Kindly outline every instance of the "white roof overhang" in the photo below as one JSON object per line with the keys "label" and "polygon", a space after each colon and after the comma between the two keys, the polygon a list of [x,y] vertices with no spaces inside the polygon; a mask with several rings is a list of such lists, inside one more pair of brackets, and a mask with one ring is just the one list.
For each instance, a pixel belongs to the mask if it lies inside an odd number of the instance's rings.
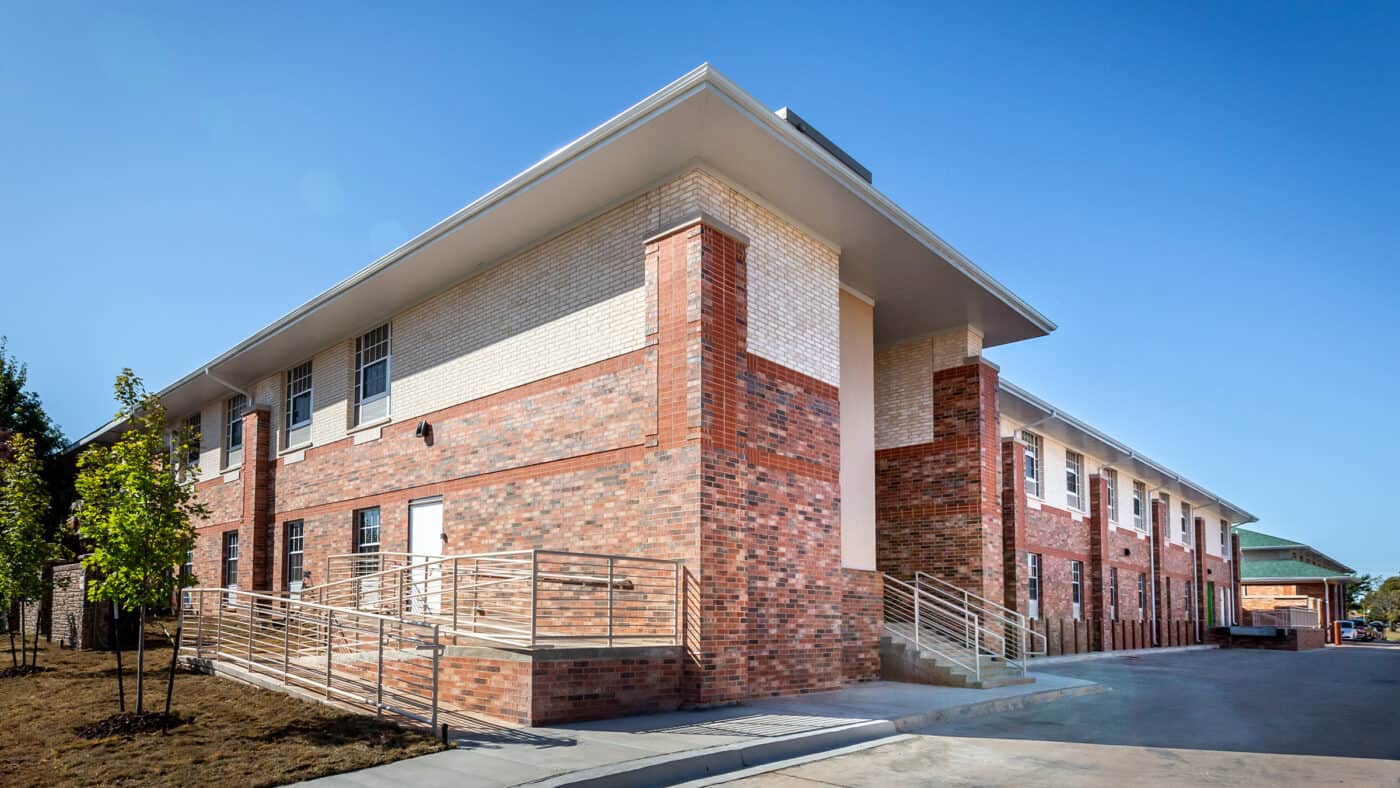
{"label": "white roof overhang", "polygon": [[[810,139],[707,64],[701,66],[571,143],[160,391],[168,410],[178,415],[283,369],[511,256],[695,166],[708,169],[840,249],[841,282],[875,300],[876,343],[882,345],[970,324],[982,332],[987,347],[1045,335],[1055,326]],[[109,436],[121,426],[114,421],[79,440],[74,447]]]}

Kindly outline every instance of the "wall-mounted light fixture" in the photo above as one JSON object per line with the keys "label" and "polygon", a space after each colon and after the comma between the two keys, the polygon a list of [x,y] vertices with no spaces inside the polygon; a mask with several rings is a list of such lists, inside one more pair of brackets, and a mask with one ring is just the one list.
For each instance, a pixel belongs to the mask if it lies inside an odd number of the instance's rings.
{"label": "wall-mounted light fixture", "polygon": [[432,426],[425,420],[420,420],[417,424],[415,436],[422,439],[426,439],[432,436]]}

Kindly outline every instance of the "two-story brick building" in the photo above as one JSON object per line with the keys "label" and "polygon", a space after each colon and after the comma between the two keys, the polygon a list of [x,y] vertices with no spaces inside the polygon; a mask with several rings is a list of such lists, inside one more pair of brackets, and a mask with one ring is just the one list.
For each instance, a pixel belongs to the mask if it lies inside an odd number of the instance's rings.
{"label": "two-story brick building", "polygon": [[[771,112],[715,70],[704,65],[625,111],[161,391],[172,417],[201,431],[198,492],[210,509],[189,563],[200,585],[293,595],[327,582],[331,555],[394,552],[436,557],[533,548],[677,559],[685,571],[680,684],[657,705],[613,705],[611,712],[821,690],[879,675],[883,573],[934,572],[1038,617],[1082,615],[1137,613],[1136,576],[1148,570],[1156,620],[1228,618],[1233,606],[1228,551],[1219,551],[1217,525],[1250,520],[1243,511],[1007,384],[982,350],[1050,333],[1055,326],[874,188],[870,173],[790,111]],[[112,422],[78,442],[109,440],[122,427]],[[1070,562],[1078,562],[1081,588],[1071,600]],[[1078,478],[1071,501],[1059,480]]]}

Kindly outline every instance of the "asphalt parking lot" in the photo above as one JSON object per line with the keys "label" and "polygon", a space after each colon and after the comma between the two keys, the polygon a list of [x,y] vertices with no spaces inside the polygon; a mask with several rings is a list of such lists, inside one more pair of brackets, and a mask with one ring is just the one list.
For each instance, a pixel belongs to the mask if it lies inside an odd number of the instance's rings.
{"label": "asphalt parking lot", "polygon": [[1316,784],[1400,785],[1400,644],[1349,645],[1302,653],[1242,650],[1221,650],[1125,657],[1046,666],[1044,671],[1101,682],[1110,692],[937,726],[870,749],[789,766],[730,783],[747,787],[955,785],[1233,785],[1266,786]]}

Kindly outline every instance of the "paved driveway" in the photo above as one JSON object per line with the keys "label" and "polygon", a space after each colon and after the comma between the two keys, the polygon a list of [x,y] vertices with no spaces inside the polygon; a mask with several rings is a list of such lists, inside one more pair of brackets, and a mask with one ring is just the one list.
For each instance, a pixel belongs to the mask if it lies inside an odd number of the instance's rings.
{"label": "paved driveway", "polygon": [[1400,666],[1400,646],[1346,646],[1302,653],[1223,650],[1097,660],[1046,667],[1044,671],[1102,682],[1112,691],[1014,712],[941,725],[876,748],[794,766],[739,781],[734,785],[791,788],[821,785],[865,786],[942,785],[1288,785],[1334,783],[1400,786]]}

